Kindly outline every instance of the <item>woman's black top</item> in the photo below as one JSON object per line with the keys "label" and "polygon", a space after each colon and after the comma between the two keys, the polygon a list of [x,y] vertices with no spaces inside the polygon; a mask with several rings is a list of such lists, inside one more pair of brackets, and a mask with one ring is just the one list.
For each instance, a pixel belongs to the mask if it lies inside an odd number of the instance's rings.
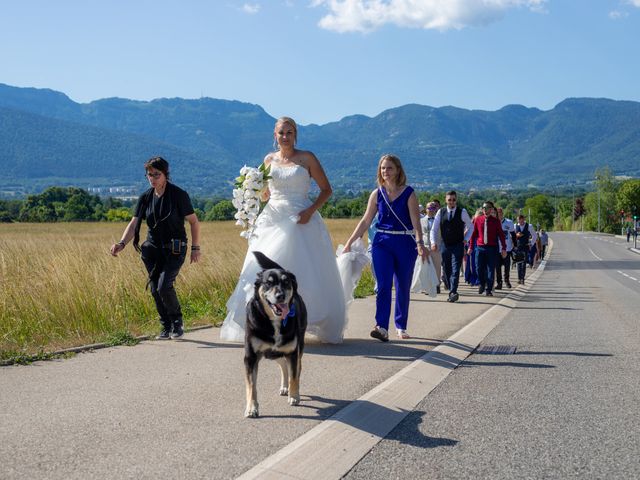
{"label": "woman's black top", "polygon": [[184,223],[185,216],[195,213],[189,196],[187,192],[168,181],[164,193],[161,197],[154,196],[154,189],[150,188],[139,197],[134,216],[141,220],[145,219],[148,227],[147,241],[158,248],[170,243],[172,239],[179,239],[186,242],[187,238]]}

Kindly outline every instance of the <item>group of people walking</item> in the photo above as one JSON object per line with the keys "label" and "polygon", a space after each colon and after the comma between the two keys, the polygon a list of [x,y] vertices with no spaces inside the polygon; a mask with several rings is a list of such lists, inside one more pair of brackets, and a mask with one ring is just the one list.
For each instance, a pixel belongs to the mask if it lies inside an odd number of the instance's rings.
{"label": "group of people walking", "polygon": [[[414,189],[409,185],[400,158],[387,153],[379,159],[376,174],[377,187],[370,194],[365,212],[343,247],[348,254],[354,242],[369,231],[372,267],[377,283],[375,321],[370,336],[381,341],[388,341],[393,288],[396,294],[393,316],[397,337],[407,340],[411,282],[416,261],[425,262],[430,257],[448,292],[447,302],[457,302],[460,273],[465,254],[475,258],[480,293],[491,296],[494,288],[510,287],[509,274],[512,251],[529,254],[533,228],[520,217],[516,226],[489,202],[485,202],[481,212],[472,219],[464,208],[458,207],[456,191],[447,191],[443,208],[434,200],[428,204],[423,219]],[[253,283],[260,268],[251,252],[260,251],[296,275],[300,294],[306,303],[308,312],[308,332],[324,342],[341,343],[347,320],[345,298],[330,235],[318,211],[332,194],[330,182],[314,153],[296,148],[298,133],[295,121],[285,116],[276,121],[273,135],[277,150],[266,155],[262,163],[270,168],[270,179],[264,197],[268,202],[257,219],[237,285],[227,304],[227,313],[220,335],[223,340],[240,341],[244,339],[245,307],[253,292]],[[151,187],[139,197],[134,216],[125,229],[120,241],[111,246],[111,254],[117,256],[131,240],[140,253],[149,277],[148,285],[155,302],[162,327],[159,339],[180,338],[183,334],[182,312],[174,287],[175,280],[185,260],[188,246],[184,222],[191,226],[191,263],[200,260],[200,228],[188,194],[169,181],[169,164],[160,157],[154,157],[143,165]],[[139,232],[143,219],[148,225],[148,234],[143,244],[139,246]],[[517,257],[519,282],[524,283],[526,264]],[[309,197],[312,178],[316,183],[320,192],[313,202]]]}

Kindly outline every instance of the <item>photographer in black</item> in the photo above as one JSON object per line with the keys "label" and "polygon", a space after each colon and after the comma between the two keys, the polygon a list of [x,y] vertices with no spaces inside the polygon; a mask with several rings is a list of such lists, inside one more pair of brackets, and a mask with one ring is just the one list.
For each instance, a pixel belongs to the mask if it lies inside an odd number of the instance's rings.
{"label": "photographer in black", "polygon": [[[198,262],[200,258],[199,233],[199,223],[187,192],[169,182],[169,163],[161,157],[153,157],[144,164],[146,175],[151,187],[139,197],[134,216],[127,226],[120,241],[111,246],[110,253],[114,256],[118,255],[132,239],[134,246],[141,256],[149,275],[149,284],[163,328],[157,339],[177,339],[183,336],[183,320],[180,304],[174,286],[175,280],[185,260],[188,245],[184,222],[189,221],[192,241],[190,263]],[[141,223],[146,218],[148,229],[147,239],[139,246],[139,235]]]}

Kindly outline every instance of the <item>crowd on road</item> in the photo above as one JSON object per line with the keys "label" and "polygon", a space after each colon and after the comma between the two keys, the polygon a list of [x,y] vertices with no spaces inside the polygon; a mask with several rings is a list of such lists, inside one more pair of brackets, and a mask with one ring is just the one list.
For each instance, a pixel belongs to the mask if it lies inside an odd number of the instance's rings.
{"label": "crowd on road", "polygon": [[[343,255],[350,254],[358,241],[368,232],[369,256],[376,284],[376,308],[371,337],[388,342],[391,311],[394,302],[393,320],[398,338],[408,340],[409,311],[414,270],[434,269],[435,295],[446,292],[447,303],[460,302],[459,287],[461,276],[467,285],[478,287],[478,294],[492,297],[495,290],[512,288],[511,273],[516,269],[518,285],[525,284],[527,267],[532,268],[545,257],[549,235],[542,229],[537,229],[520,214],[515,221],[505,217],[503,209],[487,200],[472,216],[458,202],[457,193],[452,190],[446,193],[444,206],[435,198],[424,207],[419,205],[416,193],[408,183],[400,158],[387,153],[379,159],[375,176],[377,186],[370,194],[365,213],[344,245]],[[221,330],[221,338],[230,341],[244,341],[245,306],[253,293],[253,282],[260,268],[252,253],[258,250],[297,276],[298,290],[307,305],[309,332],[324,342],[341,343],[347,320],[346,301],[352,292],[345,292],[329,233],[318,211],[332,194],[331,185],[314,153],[296,148],[298,130],[294,119],[283,117],[276,122],[273,135],[275,150],[266,155],[262,164],[269,170],[268,185],[260,194],[267,204],[255,220],[255,227],[248,239],[248,250],[236,289],[227,304],[227,315]],[[169,164],[160,157],[154,157],[143,165],[151,187],[140,196],[134,215],[119,241],[111,246],[111,254],[117,256],[132,239],[147,269],[151,290],[163,328],[157,339],[179,339],[183,334],[182,314],[174,284],[186,256],[188,241],[184,227],[185,220],[191,224],[191,263],[200,260],[199,227],[188,193],[169,182]],[[141,220],[146,220],[148,231],[146,241],[138,248]],[[312,179],[321,190],[313,202],[309,197]]]}

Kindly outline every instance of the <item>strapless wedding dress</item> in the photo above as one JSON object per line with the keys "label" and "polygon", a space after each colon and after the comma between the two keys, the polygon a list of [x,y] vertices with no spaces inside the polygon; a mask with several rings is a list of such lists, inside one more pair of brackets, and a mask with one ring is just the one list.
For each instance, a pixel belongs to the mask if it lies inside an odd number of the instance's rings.
{"label": "strapless wedding dress", "polygon": [[307,333],[318,338],[321,342],[336,343],[342,342],[346,321],[346,309],[342,284],[330,235],[319,213],[315,212],[307,224],[297,224],[298,213],[312,205],[308,197],[311,179],[306,168],[298,165],[281,167],[272,162],[269,184],[270,199],[256,221],[255,236],[250,239],[247,253],[237,286],[227,303],[227,314],[220,332],[220,338],[229,341],[244,342],[244,328],[246,317],[246,304],[253,294],[256,276],[260,269],[251,251],[260,251],[297,277],[298,290],[306,305],[308,313],[308,324]]}

